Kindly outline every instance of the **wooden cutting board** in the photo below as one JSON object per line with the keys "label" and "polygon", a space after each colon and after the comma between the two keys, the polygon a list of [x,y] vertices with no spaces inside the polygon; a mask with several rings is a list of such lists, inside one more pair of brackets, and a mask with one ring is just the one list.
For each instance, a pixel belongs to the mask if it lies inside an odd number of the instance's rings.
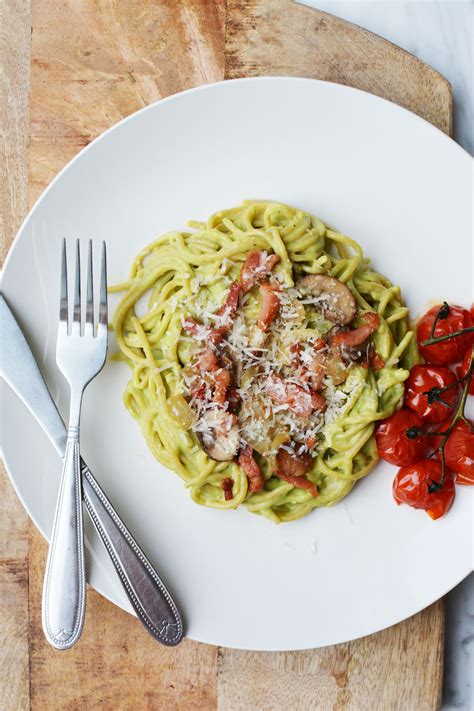
{"label": "wooden cutting board", "polygon": [[[125,116],[162,97],[196,85],[228,78],[271,74],[307,76],[355,86],[401,104],[450,134],[452,125],[451,85],[430,67],[385,40],[333,16],[282,0],[69,0],[5,0],[0,5],[1,157],[0,207],[3,257],[28,209],[59,170],[91,140]],[[441,601],[401,624],[361,640],[317,650],[288,653],[252,653],[213,647],[186,640],[178,649],[163,649],[145,634],[137,621],[89,589],[86,625],[80,644],[68,652],[56,653],[43,640],[39,609],[47,545],[27,518],[3,472],[0,506],[1,575],[0,696],[4,709],[83,709],[236,710],[309,709],[343,711],[432,711],[438,708],[441,698],[444,615]]]}

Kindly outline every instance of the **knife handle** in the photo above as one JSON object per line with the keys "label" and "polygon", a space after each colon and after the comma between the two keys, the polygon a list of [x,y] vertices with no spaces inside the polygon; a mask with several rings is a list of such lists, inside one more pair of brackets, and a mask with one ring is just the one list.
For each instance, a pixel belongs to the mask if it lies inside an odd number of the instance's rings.
{"label": "knife handle", "polygon": [[160,643],[167,646],[175,646],[181,642],[184,636],[182,620],[175,604],[165,585],[116,512],[85,463],[81,460],[84,502],[93,523],[113,563],[128,597],[139,619],[150,634]]}

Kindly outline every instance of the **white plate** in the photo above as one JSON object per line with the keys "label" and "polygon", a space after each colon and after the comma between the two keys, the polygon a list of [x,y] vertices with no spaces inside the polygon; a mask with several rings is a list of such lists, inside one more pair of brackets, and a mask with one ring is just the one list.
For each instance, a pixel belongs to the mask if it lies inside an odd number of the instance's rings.
{"label": "white plate", "polygon": [[[62,236],[107,239],[110,283],[124,279],[134,255],[156,235],[249,198],[270,198],[306,208],[359,241],[378,269],[401,285],[413,315],[419,313],[430,299],[445,299],[466,304],[470,302],[471,160],[454,142],[418,117],[382,99],[344,86],[295,78],[261,78],[220,83],[188,91],[159,102],[126,119],[90,145],[60,173],[30,213],[11,250],[4,270],[3,289],[26,333],[61,410],[67,409],[67,388],[54,360],[58,295],[59,247]],[[390,487],[396,470],[383,462],[334,509],[318,510],[298,522],[278,526],[245,510],[224,512],[198,507],[191,501],[179,478],[159,465],[150,454],[135,422],[123,408],[121,397],[129,372],[124,365],[110,363],[85,393],[81,446],[86,460],[123,517],[175,593],[186,617],[188,637],[205,642],[239,648],[274,650],[309,648],[342,642],[380,630],[410,616],[440,597],[467,575],[471,568],[472,491],[458,486],[454,507],[446,518],[433,522],[423,513],[393,504]],[[10,476],[28,512],[45,536],[50,532],[60,469],[58,457],[33,419],[3,383],[2,392],[4,454]],[[97,536],[87,525],[89,580],[108,599],[128,610],[129,605]]]}

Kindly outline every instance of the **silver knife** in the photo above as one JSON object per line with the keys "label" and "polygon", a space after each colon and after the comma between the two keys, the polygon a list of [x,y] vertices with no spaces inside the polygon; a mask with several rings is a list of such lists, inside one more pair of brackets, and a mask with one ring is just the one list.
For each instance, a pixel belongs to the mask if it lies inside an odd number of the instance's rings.
{"label": "silver knife", "polygon": [[[120,518],[83,460],[80,461],[83,480],[83,500],[94,525],[112,561],[127,595],[140,621],[155,639],[166,646],[176,646],[183,638],[184,634],[181,616],[169,592],[158,574]],[[0,374],[30,411],[46,433],[61,457],[64,456],[67,437],[67,431],[51,396],[28,344],[4,297],[0,294]]]}

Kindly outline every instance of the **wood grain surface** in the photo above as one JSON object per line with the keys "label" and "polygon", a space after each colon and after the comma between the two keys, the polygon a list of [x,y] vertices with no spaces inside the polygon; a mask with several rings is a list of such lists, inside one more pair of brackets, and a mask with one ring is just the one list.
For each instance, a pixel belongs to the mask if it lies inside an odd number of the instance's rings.
{"label": "wood grain surface", "polygon": [[[29,0],[14,0],[0,4],[0,257],[2,265],[8,249],[27,211],[28,205],[28,169],[27,160],[28,128],[28,101],[30,66],[30,13]],[[28,585],[29,527],[27,515],[16,496],[2,465],[0,463],[0,705],[7,701],[7,708],[24,710],[29,708],[29,618]]]}
{"label": "wood grain surface", "polygon": [[287,0],[229,0],[226,27],[226,78],[275,74],[294,76],[307,76],[355,87],[390,100],[421,116],[448,134],[452,133],[452,95],[450,83],[432,68],[397,46],[363,29],[336,17],[301,5],[293,4],[291,9]]}
{"label": "wood grain surface", "polygon": [[[450,84],[436,72],[402,50],[373,35],[329,15],[281,0],[159,0],[32,0],[10,0],[0,1],[0,149],[0,222],[2,260],[28,208],[55,175],[81,148],[118,120],[157,99],[198,84],[246,75],[279,74],[309,76],[356,86],[399,103],[450,132],[452,123]],[[0,483],[0,607],[2,623],[0,635],[0,695],[2,711],[98,709],[260,711],[270,709],[356,711],[433,711],[440,706],[444,618],[442,601],[395,627],[360,640],[324,649],[289,653],[255,653],[212,647],[187,640],[175,650],[157,646],[134,619],[89,589],[85,630],[79,645],[61,654],[48,647],[41,632],[40,606],[46,544],[28,519],[3,471]]]}

